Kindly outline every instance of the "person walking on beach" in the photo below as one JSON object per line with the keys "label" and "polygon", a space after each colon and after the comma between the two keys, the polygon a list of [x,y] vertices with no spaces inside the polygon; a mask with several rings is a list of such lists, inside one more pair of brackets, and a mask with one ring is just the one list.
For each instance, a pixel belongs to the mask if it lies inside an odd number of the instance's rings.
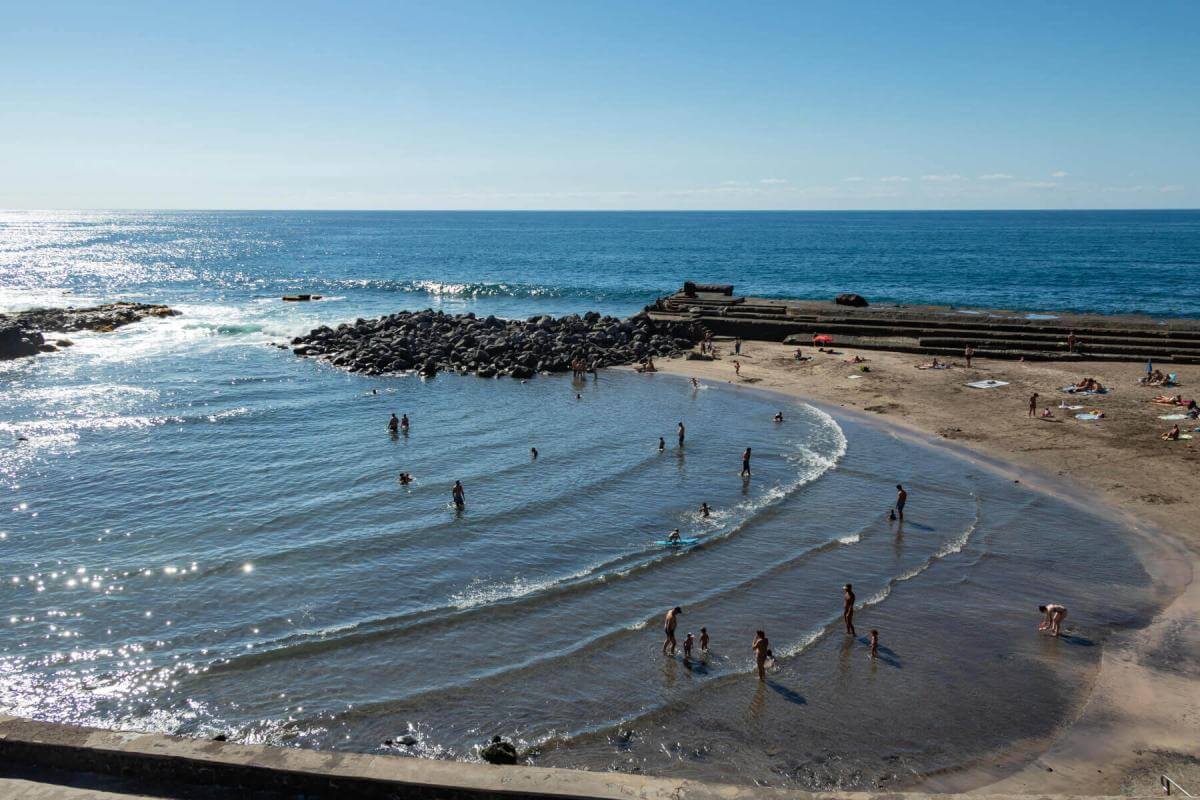
{"label": "person walking on beach", "polygon": [[1036,391],[1029,397],[1028,416],[1030,417],[1034,417],[1036,413],[1039,395]]}
{"label": "person walking on beach", "polygon": [[742,340],[738,336],[734,342],[734,354],[740,356],[742,345]]}
{"label": "person walking on beach", "polygon": [[388,423],[388,429],[390,433],[397,433],[399,428],[399,420],[393,412]]}
{"label": "person walking on beach", "polygon": [[465,507],[465,492],[460,480],[456,480],[452,492],[452,497],[454,505],[460,510]]}
{"label": "person walking on beach", "polygon": [[896,504],[896,510],[899,518],[902,522],[904,518],[904,509],[907,499],[907,493],[903,486],[899,484],[896,485],[897,493]]}
{"label": "person walking on beach", "polygon": [[1076,339],[1075,334],[1072,329],[1067,336],[1067,344],[1069,353],[1074,353],[1076,345]]}
{"label": "person walking on beach", "polygon": [[972,346],[969,344],[964,347],[964,356],[967,368],[970,368],[972,359],[974,352]]}
{"label": "person walking on beach", "polygon": [[847,635],[856,635],[856,631],[853,624],[854,606],[856,597],[849,583],[844,586],[844,594],[843,617]]}
{"label": "person walking on beach", "polygon": [[664,626],[665,640],[662,649],[663,655],[668,655],[668,647],[672,656],[676,651],[676,641],[675,632],[677,625],[678,617],[682,612],[681,607],[676,606],[667,612],[664,622]]}
{"label": "person walking on beach", "polygon": [[765,665],[767,660],[770,655],[769,642],[763,630],[757,630],[752,645],[752,649],[755,655],[757,670],[760,681],[765,681]]}
{"label": "person walking on beach", "polygon": [[680,421],[677,427],[677,433],[678,445],[681,449],[684,445],[685,439],[685,428],[684,423]]}
{"label": "person walking on beach", "polygon": [[742,468],[740,474],[741,477],[747,478],[751,477],[750,461],[751,457],[751,447],[747,447],[742,456]]}
{"label": "person walking on beach", "polygon": [[1042,622],[1039,626],[1039,631],[1049,631],[1052,635],[1056,637],[1060,635],[1060,628],[1063,620],[1067,614],[1067,608],[1061,605],[1053,603],[1039,606],[1038,610],[1043,613],[1044,617]]}
{"label": "person walking on beach", "polygon": [[740,377],[740,367],[741,369],[740,361],[734,360],[733,364],[735,371],[735,375]]}

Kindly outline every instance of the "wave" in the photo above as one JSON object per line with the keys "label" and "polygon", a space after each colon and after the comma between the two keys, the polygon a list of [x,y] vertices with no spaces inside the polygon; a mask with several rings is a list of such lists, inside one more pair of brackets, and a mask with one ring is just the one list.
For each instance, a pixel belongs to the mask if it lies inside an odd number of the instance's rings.
{"label": "wave", "polygon": [[389,279],[320,279],[302,282],[291,280],[280,283],[281,290],[306,288],[320,291],[363,290],[425,295],[432,297],[463,299],[494,298],[539,299],[583,299],[612,302],[648,303],[658,296],[671,294],[676,289],[656,286],[609,288],[590,286],[576,286],[513,282],[465,281],[458,282],[424,279],[397,280]]}

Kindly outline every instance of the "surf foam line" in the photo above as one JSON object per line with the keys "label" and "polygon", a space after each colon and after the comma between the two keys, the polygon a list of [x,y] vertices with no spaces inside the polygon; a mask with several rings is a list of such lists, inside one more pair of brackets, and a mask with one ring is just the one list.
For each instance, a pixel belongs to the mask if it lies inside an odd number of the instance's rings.
{"label": "surf foam line", "polygon": [[650,286],[627,289],[607,289],[600,287],[574,286],[513,282],[464,281],[460,282],[423,279],[402,280],[345,278],[336,280],[320,279],[300,283],[294,280],[279,281],[274,284],[282,290],[319,289],[323,292],[350,290],[364,290],[401,293],[469,300],[481,298],[566,299],[576,298],[588,300],[613,302],[618,301],[644,304],[654,297],[672,293],[675,289],[658,286]]}
{"label": "surf foam line", "polygon": [[[799,448],[816,466],[784,486],[774,486],[759,498],[736,505],[749,513],[734,525],[702,539],[700,543],[682,552],[666,551],[651,545],[565,576],[530,582],[517,577],[510,581],[483,587],[477,591],[477,599],[466,598],[461,592],[450,596],[450,603],[337,627],[350,633],[329,638],[330,629],[295,635],[264,643],[270,650],[235,650],[208,660],[209,669],[224,671],[250,667],[299,654],[308,654],[355,645],[435,626],[456,624],[469,615],[485,611],[492,612],[530,602],[542,603],[574,591],[584,591],[615,580],[623,580],[664,564],[670,559],[699,551],[730,539],[757,521],[762,510],[772,507],[834,467],[845,453],[846,441],[840,426],[827,413],[813,408],[835,435],[836,449],[830,456],[823,456],[803,447]],[[794,564],[798,560],[832,548],[858,543],[865,528],[817,545],[782,563],[773,565],[733,587],[723,588],[700,597],[696,602],[706,602]],[[646,624],[646,620],[636,620],[615,628],[614,632],[638,630]],[[231,564],[211,567],[205,572],[216,572],[233,568]],[[632,565],[614,572],[615,567],[631,561]],[[344,554],[346,543],[336,546]],[[317,544],[304,550],[325,546]]]}

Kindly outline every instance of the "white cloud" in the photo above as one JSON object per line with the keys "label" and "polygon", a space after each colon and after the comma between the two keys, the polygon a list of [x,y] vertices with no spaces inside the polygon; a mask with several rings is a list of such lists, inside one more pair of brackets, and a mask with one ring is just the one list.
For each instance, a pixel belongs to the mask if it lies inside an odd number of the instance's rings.
{"label": "white cloud", "polygon": [[723,182],[719,185],[724,186],[742,186],[746,185],[744,181],[728,180]]}
{"label": "white cloud", "polygon": [[853,177],[848,177],[843,180],[846,182],[863,182],[865,179],[859,176],[851,176]]}
{"label": "white cloud", "polygon": [[764,178],[759,181],[761,184],[774,185],[784,184],[788,183],[788,179],[776,178]]}
{"label": "white cloud", "polygon": [[1164,185],[1159,187],[1159,191],[1162,193],[1170,193],[1183,191],[1184,187],[1180,185]]}
{"label": "white cloud", "polygon": [[947,182],[963,180],[963,176],[959,174],[931,174],[921,176],[921,181],[932,182]]}
{"label": "white cloud", "polygon": [[979,176],[979,180],[985,180],[989,181],[994,180],[1010,180],[1015,179],[1013,175],[1005,173],[990,173]]}
{"label": "white cloud", "polygon": [[892,176],[881,177],[880,181],[886,183],[890,183],[909,182],[911,179],[905,176],[894,175]]}
{"label": "white cloud", "polygon": [[1050,172],[1050,176],[1056,178],[1065,178],[1070,174],[1067,172],[1062,170],[1058,170],[1051,173]]}
{"label": "white cloud", "polygon": [[1026,181],[1019,184],[1022,187],[1038,189],[1048,189],[1057,187],[1059,185],[1057,182],[1047,181]]}

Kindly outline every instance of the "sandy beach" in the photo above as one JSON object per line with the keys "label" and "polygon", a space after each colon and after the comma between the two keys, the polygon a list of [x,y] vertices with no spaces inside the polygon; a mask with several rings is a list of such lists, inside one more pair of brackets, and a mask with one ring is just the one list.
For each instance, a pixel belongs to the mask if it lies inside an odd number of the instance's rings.
{"label": "sandy beach", "polygon": [[[1149,794],[1158,791],[1158,776],[1165,772],[1186,786],[1200,783],[1200,762],[1195,755],[1200,726],[1200,695],[1194,689],[1200,673],[1200,593],[1193,579],[1200,540],[1200,477],[1196,472],[1200,440],[1167,442],[1159,438],[1175,422],[1158,418],[1178,410],[1149,401],[1160,393],[1193,396],[1200,367],[1178,366],[1180,389],[1160,389],[1137,384],[1146,367],[1139,363],[1063,363],[974,360],[971,369],[961,363],[945,370],[917,369],[921,356],[837,348],[833,354],[802,348],[811,361],[796,362],[793,347],[761,342],[743,343],[740,376],[735,375],[731,342],[717,342],[717,361],[662,360],[659,371],[715,382],[734,382],[777,392],[875,420],[901,435],[932,437],[971,457],[977,457],[1025,484],[1054,494],[1061,488],[1124,517],[1155,584],[1172,600],[1148,627],[1115,637],[1106,644],[1099,676],[1081,713],[1032,763],[983,765],[926,780],[926,790],[1002,793]],[[1076,397],[1058,390],[1086,376],[1098,379],[1110,392],[1097,396]],[[1038,408],[1051,407],[1053,418],[1028,418],[1028,399],[1034,391],[1040,395]],[[967,388],[966,383],[986,380],[1005,381],[1007,385],[987,389]],[[1077,420],[1074,414],[1099,409],[1105,416],[1097,421]],[[1062,401],[1083,409],[1059,409]],[[856,356],[866,359],[862,364],[847,363]]]}

